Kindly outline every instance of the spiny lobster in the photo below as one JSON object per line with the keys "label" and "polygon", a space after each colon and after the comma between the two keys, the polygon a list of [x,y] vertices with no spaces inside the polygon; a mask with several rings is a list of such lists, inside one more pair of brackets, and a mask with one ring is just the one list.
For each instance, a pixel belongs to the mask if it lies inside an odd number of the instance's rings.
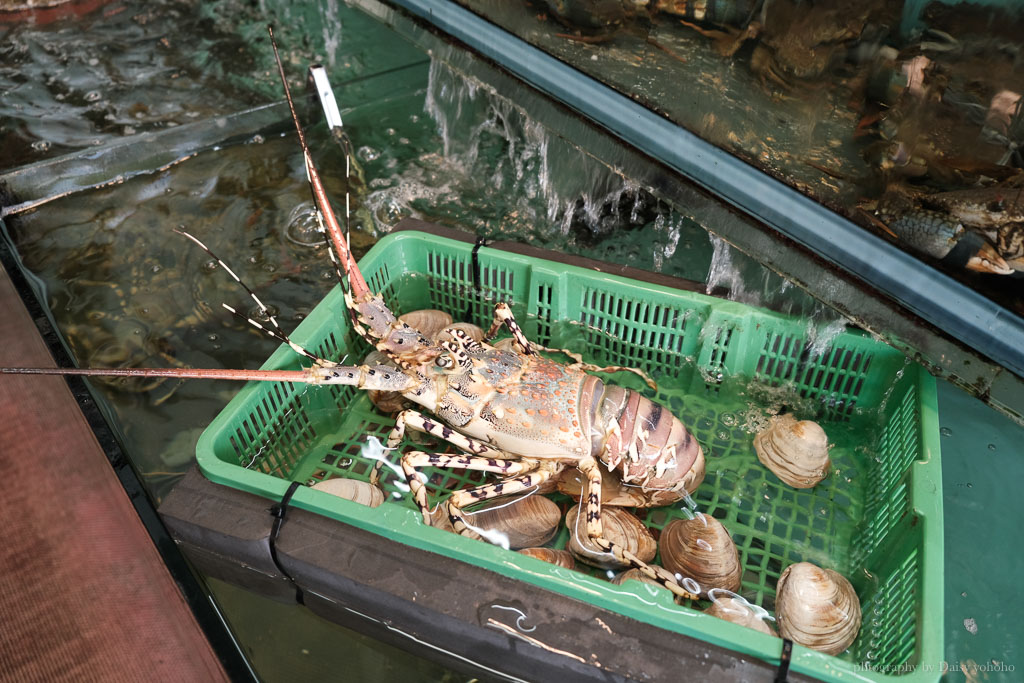
{"label": "spiny lobster", "polygon": [[[216,255],[210,254],[249,294],[268,318],[270,327],[249,321],[311,361],[312,366],[296,371],[123,368],[100,369],[0,368],[1,373],[49,374],[226,379],[353,385],[366,390],[394,391],[431,412],[433,417],[411,409],[400,413],[386,446],[397,448],[407,429],[428,433],[455,445],[464,455],[406,452],[400,462],[411,492],[428,525],[431,517],[421,467],[459,468],[501,475],[498,482],[455,492],[445,504],[450,521],[457,533],[470,533],[461,508],[475,502],[549,486],[569,467],[577,468],[584,477],[585,532],[594,545],[684,597],[696,599],[670,571],[644,562],[603,536],[601,507],[603,502],[601,462],[623,484],[622,490],[606,503],[645,507],[666,505],[684,498],[703,481],[705,462],[701,446],[681,422],[666,409],[634,391],[608,384],[586,371],[613,372],[629,368],[594,366],[571,354],[576,362],[567,365],[544,356],[527,340],[506,303],[499,303],[483,344],[454,329],[451,340],[435,343],[391,313],[380,295],[374,294],[360,273],[313,162],[294,106],[271,29],[270,34],[280,75],[299,137],[309,181],[339,277],[349,277],[345,301],[354,331],[388,358],[393,365],[345,366],[319,358],[290,340],[254,293]],[[487,343],[504,327],[512,336],[495,344]],[[210,251],[194,236],[183,233],[203,249]],[[378,480],[380,462],[370,479]]]}

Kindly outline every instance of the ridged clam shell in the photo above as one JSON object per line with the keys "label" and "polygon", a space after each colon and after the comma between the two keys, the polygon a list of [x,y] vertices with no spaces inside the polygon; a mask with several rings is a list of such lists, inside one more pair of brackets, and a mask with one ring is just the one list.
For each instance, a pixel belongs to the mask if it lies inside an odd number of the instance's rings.
{"label": "ridged clam shell", "polygon": [[736,592],[740,589],[742,569],[737,549],[728,531],[721,522],[711,516],[698,513],[694,519],[675,519],[663,529],[659,543],[662,565],[671,572],[693,579],[700,587],[700,595],[706,598],[708,590],[715,588]]}
{"label": "ridged clam shell", "polygon": [[735,597],[716,597],[712,605],[704,612],[724,620],[742,625],[773,636],[778,636],[774,628],[751,608],[746,601]]}
{"label": "ridged clam shell", "polygon": [[561,511],[557,504],[541,495],[530,495],[511,502],[507,499],[495,501],[482,510],[471,513],[464,511],[464,518],[471,526],[503,533],[508,537],[509,547],[513,549],[541,546],[551,540],[557,532],[561,519]]}
{"label": "ridged clam shell", "polygon": [[830,466],[827,437],[820,425],[810,420],[797,421],[793,415],[789,413],[773,418],[767,428],[755,436],[754,445],[759,461],[763,464],[784,482],[796,488],[812,488],[828,474]]}
{"label": "ridged clam shell", "polygon": [[784,570],[777,583],[776,616],[781,635],[807,647],[832,655],[841,653],[853,643],[859,631],[861,623],[861,611],[858,597],[847,579],[833,570],[821,568],[809,562],[802,562],[791,565]]}
{"label": "ridged clam shell", "polygon": [[[602,517],[603,535],[608,540],[631,553],[644,562],[651,562],[657,551],[657,544],[650,532],[639,519],[624,509],[613,507],[602,507]],[[631,565],[627,562],[621,562],[610,553],[601,550],[586,538],[584,519],[577,521],[580,506],[576,505],[566,513],[566,524],[570,532],[570,536],[567,548],[577,560],[593,566],[609,569],[623,569]]]}
{"label": "ridged clam shell", "polygon": [[521,554],[536,558],[567,569],[575,569],[575,561],[572,555],[566,550],[559,550],[548,548],[524,548],[517,551]]}
{"label": "ridged clam shell", "polygon": [[444,311],[433,309],[421,309],[400,315],[398,319],[406,323],[420,332],[428,339],[433,340],[440,331],[453,323],[453,317]]}
{"label": "ridged clam shell", "polygon": [[376,507],[383,503],[385,499],[384,492],[378,487],[364,481],[340,477],[336,477],[319,482],[310,488],[324,492],[371,507]]}

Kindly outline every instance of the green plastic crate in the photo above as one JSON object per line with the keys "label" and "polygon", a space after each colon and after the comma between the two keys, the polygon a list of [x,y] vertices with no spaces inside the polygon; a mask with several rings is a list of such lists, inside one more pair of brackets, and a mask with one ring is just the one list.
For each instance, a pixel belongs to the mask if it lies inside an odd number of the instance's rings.
{"label": "green plastic crate", "polygon": [[[509,301],[528,337],[546,346],[568,347],[596,363],[644,368],[660,383],[655,398],[682,419],[704,446],[708,476],[693,496],[701,510],[720,519],[733,534],[744,568],[741,594],[771,611],[778,576],[789,563],[806,560],[835,569],[852,581],[863,607],[863,627],[853,646],[837,658],[795,646],[791,669],[829,680],[938,680],[943,652],[942,518],[938,430],[934,379],[895,350],[861,332],[842,332],[819,354],[809,342],[807,322],[744,305],[515,254],[480,250],[480,290],[472,287],[471,245],[418,232],[400,232],[382,239],[360,263],[366,279],[397,313],[437,307],[487,329],[496,301]],[[384,440],[394,421],[375,411],[366,396],[352,387],[314,387],[276,383],[247,384],[203,434],[197,446],[198,465],[210,480],[278,500],[292,480],[311,483],[334,475],[367,479],[372,462],[360,456],[368,434]],[[293,495],[293,504],[405,543],[507,573],[511,564],[522,568],[520,579],[664,628],[770,661],[779,661],[780,640],[676,605],[667,591],[633,582],[615,587],[593,572],[569,572],[492,545],[423,526],[412,501],[394,496],[375,510],[303,486]],[[759,414],[758,399],[786,402],[800,417],[817,419],[831,436],[833,469],[828,478],[810,491],[790,488],[759,464],[753,449],[749,416]],[[293,338],[322,357],[359,363],[369,348],[351,333],[339,288],[333,289],[293,334]],[[478,473],[428,470],[434,502],[456,488],[483,481]],[[655,533],[685,510],[680,504],[639,512]],[[267,369],[296,369],[302,360],[284,345],[262,366]],[[633,375],[621,373],[611,379],[644,390]],[[552,543],[561,548],[569,534],[563,530]]]}

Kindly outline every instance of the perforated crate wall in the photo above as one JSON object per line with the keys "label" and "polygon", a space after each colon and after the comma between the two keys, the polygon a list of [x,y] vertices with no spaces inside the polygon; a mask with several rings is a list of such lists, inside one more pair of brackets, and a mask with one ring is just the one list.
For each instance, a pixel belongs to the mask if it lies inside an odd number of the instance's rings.
{"label": "perforated crate wall", "polygon": [[[731,532],[743,562],[742,595],[771,611],[778,577],[789,563],[805,560],[838,570],[853,581],[865,613],[861,634],[851,649],[837,659],[798,648],[793,669],[830,679],[837,670],[883,680],[896,671],[908,679],[934,680],[913,664],[942,660],[942,633],[927,624],[942,622],[941,511],[933,380],[891,348],[857,331],[842,332],[820,353],[814,353],[805,322],[747,306],[485,248],[478,251],[480,274],[474,283],[471,245],[405,231],[381,240],[361,262],[366,279],[396,313],[438,307],[487,329],[495,302],[508,300],[528,335],[542,345],[569,348],[594,363],[640,367],[659,380],[659,391],[647,393],[686,423],[705,450],[709,473],[693,497],[701,510],[721,520]],[[290,480],[312,483],[334,475],[367,479],[373,462],[362,455],[369,434],[383,442],[395,421],[374,409],[364,394],[350,387],[300,387],[269,383],[246,386],[204,434],[196,451],[200,466],[212,480],[278,499]],[[523,565],[522,580],[593,602],[642,620],[770,660],[778,655],[777,641],[712,617],[671,617],[680,608],[664,597],[627,598],[639,585],[614,588],[595,573],[579,572],[568,578],[547,565],[493,546],[422,526],[413,503],[401,494],[399,477],[391,473],[384,479],[389,502],[374,510],[301,487],[293,503],[409,544],[507,572],[510,565]],[[738,375],[793,396],[805,418],[821,420],[833,441],[831,475],[813,489],[795,490],[758,463],[743,417],[748,396],[738,397],[730,381]],[[291,336],[325,357],[358,362],[370,348],[350,332],[339,289],[333,290]],[[482,474],[448,470],[428,470],[432,505],[457,489],[484,482]],[[656,535],[670,520],[688,514],[682,504],[638,512]],[[298,368],[301,359],[284,346],[267,361],[266,368]],[[632,374],[608,379],[645,389]],[[563,546],[569,534],[563,529],[552,544]]]}

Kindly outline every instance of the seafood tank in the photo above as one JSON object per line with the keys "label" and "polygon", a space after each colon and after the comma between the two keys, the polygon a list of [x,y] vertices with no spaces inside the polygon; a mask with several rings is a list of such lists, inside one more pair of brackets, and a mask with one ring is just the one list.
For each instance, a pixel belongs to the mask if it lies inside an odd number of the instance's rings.
{"label": "seafood tank", "polygon": [[[802,319],[803,354],[814,358],[857,325],[832,305],[844,286],[838,278],[794,282],[779,275],[788,257],[772,250],[769,267],[708,229],[710,222],[747,220],[727,210],[705,222],[659,163],[382,4],[360,2],[363,11],[329,2],[311,5],[116,1],[46,23],[0,22],[0,136],[3,140],[3,226],[76,362],[81,366],[258,367],[279,343],[220,306],[225,302],[260,323],[272,316],[289,330],[307,318],[337,282],[316,222],[299,148],[281,99],[263,26],[274,20],[293,89],[303,93],[306,65],[322,62],[339,97],[356,171],[345,177],[343,148],[324,126],[314,100],[301,102],[314,155],[333,197],[352,196],[352,244],[360,257],[404,217],[450,226],[489,240],[512,240],[687,281],[702,292]],[[892,242],[1017,314],[1016,236],[1021,90],[1014,17],[933,4],[923,11],[864,3],[855,11],[818,2],[809,13],[798,2],[714,5],[723,16],[698,16],[678,3],[464,3],[467,7]],[[206,583],[261,679],[286,680],[358,665],[368,679],[461,680],[466,676],[208,576]],[[194,462],[198,437],[239,389],[229,382],[95,380],[94,392],[155,503],[164,500]],[[944,457],[947,549],[976,542],[985,500],[1020,509],[997,483],[1022,466],[1011,450],[1019,428],[950,387],[939,398],[943,450],[960,456]],[[992,613],[1017,558],[982,589],[977,563],[947,550],[946,573],[975,578],[946,579],[946,659],[955,673],[993,661],[1013,665],[1019,627]],[[801,411],[800,396],[726,384],[731,430],[754,432],[783,408]],[[175,231],[195,234],[271,307],[263,312],[223,273],[215,260]],[[857,435],[841,426],[838,477],[858,474]],[[896,339],[896,347],[929,361],[946,348],[937,342],[921,352]],[[715,426],[697,424],[704,448],[717,457]],[[571,347],[575,329],[556,327],[551,338]],[[966,464],[975,450],[988,460],[985,475]],[[773,611],[772,595],[744,595]],[[971,415],[974,429],[946,415]]]}

